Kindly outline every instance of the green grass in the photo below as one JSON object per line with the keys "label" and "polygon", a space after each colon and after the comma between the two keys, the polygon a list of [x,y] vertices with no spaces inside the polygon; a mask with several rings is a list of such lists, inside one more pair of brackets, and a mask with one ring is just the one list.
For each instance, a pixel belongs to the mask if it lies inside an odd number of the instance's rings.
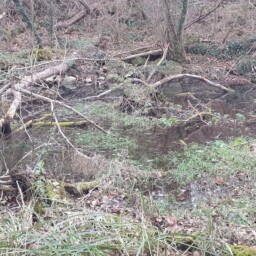
{"label": "green grass", "polygon": [[171,172],[176,181],[182,184],[186,184],[196,179],[206,179],[218,176],[223,177],[233,176],[241,172],[250,174],[254,180],[256,176],[256,160],[255,153],[252,152],[250,142],[244,138],[238,138],[230,142],[216,141],[206,145],[191,145],[182,152],[178,153],[171,153],[169,161],[173,167]]}
{"label": "green grass", "polygon": [[[90,103],[82,104],[77,104],[74,108],[78,111],[85,114],[85,115],[98,122],[106,125],[110,125],[113,129],[117,129],[144,128],[150,128],[156,125],[161,123],[161,121],[144,116],[128,115],[119,111],[117,106],[116,108],[113,104],[102,102],[94,102]],[[62,109],[57,111],[61,114],[68,115],[74,115],[70,110]]]}
{"label": "green grass", "polygon": [[111,150],[109,151],[118,150],[135,149],[137,146],[134,140],[131,139],[126,137],[122,137],[116,136],[113,134],[105,134],[100,132],[92,131],[88,131],[85,133],[80,135],[76,140],[77,143],[82,145],[87,148],[102,150]]}
{"label": "green grass", "polygon": [[[32,216],[35,214],[32,207],[24,205],[22,210],[18,213],[10,213],[0,219],[0,241],[5,241],[0,243],[0,254],[5,255],[98,255],[166,255],[171,251],[178,251],[177,247],[180,245],[197,250],[210,253],[207,255],[217,256],[216,250],[223,250],[218,245],[201,236],[193,236],[182,234],[173,234],[160,231],[144,220],[139,222],[132,221],[124,217],[93,211],[80,207],[80,209],[69,207],[62,207],[55,205],[48,209],[52,215],[45,219],[41,216],[37,216],[38,222],[32,223]],[[194,241],[193,245],[190,241]]]}

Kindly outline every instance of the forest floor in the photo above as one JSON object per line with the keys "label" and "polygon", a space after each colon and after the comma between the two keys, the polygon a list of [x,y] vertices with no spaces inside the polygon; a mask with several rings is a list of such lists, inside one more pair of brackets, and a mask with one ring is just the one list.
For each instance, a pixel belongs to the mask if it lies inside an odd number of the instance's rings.
{"label": "forest floor", "polygon": [[[233,50],[233,44],[220,45],[216,54],[216,45],[208,46],[206,54],[194,54],[201,51],[202,44],[187,45],[189,63],[183,65],[170,61],[164,61],[157,67],[163,53],[148,57],[140,57],[125,61],[126,56],[160,48],[155,38],[147,36],[135,41],[135,35],[141,36],[141,27],[130,28],[127,38],[132,37],[128,42],[124,39],[114,45],[110,37],[99,37],[89,32],[85,33],[76,25],[72,31],[63,31],[61,37],[68,37],[67,52],[62,49],[37,52],[26,47],[27,33],[22,33],[10,52],[6,51],[0,53],[1,80],[11,82],[32,72],[36,73],[63,59],[63,55],[76,50],[79,61],[59,80],[53,77],[32,88],[33,92],[67,104],[88,117],[106,130],[106,134],[89,124],[60,127],[65,136],[60,134],[51,116],[40,121],[45,114],[51,113],[49,105],[29,96],[24,96],[21,108],[12,124],[13,134],[1,139],[2,153],[6,168],[0,168],[0,183],[7,170],[22,170],[26,173],[35,173],[37,178],[31,186],[32,198],[19,184],[14,193],[2,194],[0,200],[0,255],[228,255],[247,256],[256,255],[256,198],[256,183],[255,72],[252,68],[256,61],[251,52]],[[153,84],[167,76],[181,73],[198,75],[232,89],[229,93],[198,80],[183,78],[165,83],[154,91],[134,78]],[[98,184],[84,193],[68,193],[63,191],[63,183],[94,182]],[[79,122],[84,120],[71,111],[55,106],[55,113],[59,122]],[[67,141],[71,142],[83,155],[79,154]],[[216,55],[221,50],[225,58]],[[245,56],[250,57],[250,62],[245,62]],[[33,119],[32,125],[23,125]]]}

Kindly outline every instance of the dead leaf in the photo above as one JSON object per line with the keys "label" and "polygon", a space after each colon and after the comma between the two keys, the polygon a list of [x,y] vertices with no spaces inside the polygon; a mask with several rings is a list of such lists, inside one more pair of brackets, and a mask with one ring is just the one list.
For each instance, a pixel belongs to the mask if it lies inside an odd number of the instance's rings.
{"label": "dead leaf", "polygon": [[243,180],[248,177],[248,174],[244,173],[239,173],[235,176],[240,180]]}
{"label": "dead leaf", "polygon": [[221,186],[225,185],[225,182],[223,178],[218,176],[216,176],[214,180],[215,184]]}
{"label": "dead leaf", "polygon": [[168,225],[167,228],[168,231],[172,232],[176,232],[178,230],[177,219],[173,216],[168,216],[164,217]]}

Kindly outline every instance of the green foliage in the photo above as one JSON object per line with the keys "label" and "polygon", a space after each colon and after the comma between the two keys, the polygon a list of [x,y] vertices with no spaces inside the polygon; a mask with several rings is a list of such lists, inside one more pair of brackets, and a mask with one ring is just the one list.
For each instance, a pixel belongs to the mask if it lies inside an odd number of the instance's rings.
{"label": "green foliage", "polygon": [[81,50],[85,50],[87,49],[95,46],[96,41],[91,39],[89,40],[80,40],[76,39],[78,40],[72,40],[68,42],[68,46],[73,49]]}
{"label": "green foliage", "polygon": [[[221,246],[200,235],[173,234],[159,231],[159,229],[149,224],[145,220],[133,222],[122,216],[118,216],[89,210],[85,208],[78,209],[71,206],[50,208],[50,221],[42,221],[43,228],[37,228],[40,224],[33,225],[30,220],[35,212],[26,205],[23,210],[25,216],[8,215],[8,218],[1,218],[0,247],[0,254],[5,255],[26,255],[31,256],[40,255],[88,255],[92,256],[123,255],[165,255],[174,249],[178,251],[177,247],[181,245],[186,248],[194,249],[212,256],[218,256],[214,253],[214,249],[224,253],[229,253],[221,248]],[[49,219],[49,215],[45,219]]]}
{"label": "green foliage", "polygon": [[207,179],[213,177],[220,176],[224,177],[241,172],[255,174],[256,159],[250,150],[250,144],[245,138],[238,138],[228,143],[218,140],[207,145],[192,145],[182,152],[174,154],[174,156],[171,156],[170,162],[173,166],[172,170],[171,172],[177,182],[184,184],[188,183],[196,179]]}
{"label": "green foliage", "polygon": [[256,248],[247,246],[235,245],[236,246],[231,246],[231,249],[234,256],[252,256],[256,255]]}
{"label": "green foliage", "polygon": [[29,50],[20,50],[22,51],[14,52],[0,52],[0,69],[5,70],[13,66],[14,65],[19,65],[21,66],[27,63],[29,63],[31,51]]}
{"label": "green foliage", "polygon": [[146,58],[144,57],[138,57],[134,59],[133,58],[132,63],[133,65],[138,66],[144,65],[146,61]]}
{"label": "green foliage", "polygon": [[84,134],[80,135],[78,139],[77,137],[77,143],[82,144],[87,147],[94,149],[111,150],[119,150],[131,148],[135,149],[136,148],[136,144],[134,140],[124,137],[115,136],[114,134],[106,134],[99,132],[98,132],[89,131]]}
{"label": "green foliage", "polygon": [[163,115],[162,119],[161,117],[161,121],[164,125],[169,127],[175,125],[176,121],[177,123],[177,118],[175,117],[166,117],[166,115]]}
{"label": "green foliage", "polygon": [[239,75],[243,75],[254,72],[253,71],[253,67],[256,66],[256,58],[254,58],[251,56],[243,56],[236,64],[234,68],[231,70],[235,73]]}
{"label": "green foliage", "polygon": [[[152,119],[146,116],[142,116],[128,115],[126,113],[122,113],[118,111],[113,104],[102,102],[93,102],[86,104],[79,104],[74,107],[77,110],[82,113],[84,113],[90,117],[104,124],[111,125],[111,127],[115,129],[117,128],[121,129],[140,128],[144,127],[145,128],[149,128],[161,122],[156,119]],[[65,109],[60,112],[65,115],[73,113]]]}
{"label": "green foliage", "polygon": [[37,176],[37,178],[33,185],[37,196],[41,198],[47,198],[46,183],[47,183],[45,177],[44,178],[45,168],[44,169],[45,162],[41,160],[42,161],[39,161],[34,170],[34,171]]}
{"label": "green foliage", "polygon": [[206,43],[195,43],[191,45],[187,45],[186,49],[189,53],[201,55],[205,55],[214,57],[222,59],[231,59],[236,58],[245,54],[252,46],[254,41],[252,40],[245,40],[243,41],[232,41],[228,42],[224,45],[220,45],[215,43],[208,44]]}

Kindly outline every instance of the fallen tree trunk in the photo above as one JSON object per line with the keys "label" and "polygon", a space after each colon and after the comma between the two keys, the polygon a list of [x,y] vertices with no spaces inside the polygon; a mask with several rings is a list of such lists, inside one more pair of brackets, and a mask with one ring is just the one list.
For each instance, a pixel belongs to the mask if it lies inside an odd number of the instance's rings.
{"label": "fallen tree trunk", "polygon": [[10,93],[13,94],[14,99],[12,103],[6,113],[5,117],[1,119],[0,120],[0,126],[1,130],[4,125],[10,125],[10,123],[13,119],[16,112],[21,103],[22,98],[20,90],[26,88],[47,78],[50,76],[61,74],[65,73],[73,63],[73,62],[68,61],[53,67],[47,68],[47,69],[41,72],[24,77],[21,81],[14,85],[9,89],[5,92],[6,94]]}
{"label": "fallen tree trunk", "polygon": [[25,89],[34,84],[38,83],[47,78],[54,75],[60,75],[66,72],[74,63],[74,61],[68,60],[56,66],[48,68],[45,70],[35,74],[32,74],[29,76],[24,77],[21,81],[14,85],[9,88],[10,85],[3,87],[8,90],[4,94],[12,94],[14,98],[11,104],[4,117],[0,119],[0,128],[2,131],[2,133],[10,133],[11,129],[10,124],[14,117],[17,110],[21,104],[22,100],[22,93],[27,94],[25,95],[33,96],[47,102],[57,104],[66,108],[70,110],[84,118],[88,122],[92,124],[97,128],[102,131],[106,133],[106,131],[101,127],[82,114],[78,111],[62,102],[56,100],[52,100],[46,97],[35,94]]}

